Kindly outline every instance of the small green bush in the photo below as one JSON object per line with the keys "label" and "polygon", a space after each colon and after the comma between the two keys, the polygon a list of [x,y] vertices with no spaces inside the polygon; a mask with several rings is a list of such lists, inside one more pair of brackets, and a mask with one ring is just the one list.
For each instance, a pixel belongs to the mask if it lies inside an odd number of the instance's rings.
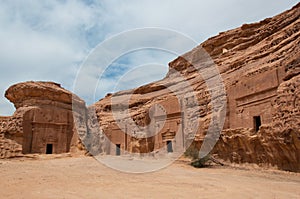
{"label": "small green bush", "polygon": [[207,166],[206,163],[210,160],[210,156],[208,155],[204,157],[196,160],[191,163],[191,165],[197,168],[202,168]]}

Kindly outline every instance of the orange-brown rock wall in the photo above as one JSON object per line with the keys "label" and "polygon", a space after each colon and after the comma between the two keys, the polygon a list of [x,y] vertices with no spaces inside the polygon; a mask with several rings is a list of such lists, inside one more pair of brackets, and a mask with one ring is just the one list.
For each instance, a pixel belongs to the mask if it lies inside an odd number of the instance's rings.
{"label": "orange-brown rock wall", "polygon": [[5,129],[7,129],[8,121],[12,118],[8,117],[0,117],[0,159],[3,158],[8,158],[17,157],[22,155],[22,146],[17,142],[6,137],[8,137],[7,131],[6,133]]}
{"label": "orange-brown rock wall", "polygon": [[[217,66],[226,88],[227,102],[226,119],[222,135],[214,151],[220,158],[239,163],[245,162],[274,165],[281,169],[299,171],[300,160],[299,137],[299,85],[300,29],[300,4],[296,4],[292,9],[274,17],[252,24],[246,24],[239,28],[222,33],[206,41],[191,51],[177,58],[169,64],[170,70],[165,79],[128,91],[123,91],[110,95],[96,103],[95,107],[100,124],[106,131],[110,131],[109,124],[115,122],[110,108],[115,106],[111,100],[113,96],[121,99],[132,93],[131,100],[129,104],[131,116],[137,124],[144,124],[147,119],[148,110],[156,104],[168,99],[173,93],[168,91],[167,85],[179,90],[176,96],[184,108],[180,110],[183,115],[190,117],[181,121],[183,135],[189,135],[189,132],[197,128],[197,136],[189,138],[201,143],[212,120],[217,119],[212,117],[212,109],[222,109],[222,107],[213,107],[211,90],[196,69],[199,65],[204,69],[211,64],[202,53],[204,48]],[[174,70],[180,73],[193,89],[195,103],[189,101],[184,89],[180,86],[181,82],[179,77]],[[214,99],[221,100],[223,96],[214,96]],[[166,106],[167,111],[173,109]],[[161,145],[162,135],[159,141]]]}
{"label": "orange-brown rock wall", "polygon": [[219,140],[213,152],[215,154],[222,159],[237,163],[256,163],[262,165],[269,165],[278,167],[280,169],[300,172],[300,75],[296,75],[289,80],[282,82],[276,91],[276,96],[273,103],[273,116],[269,124],[262,126],[257,133],[253,128],[231,129],[223,131]]}
{"label": "orange-brown rock wall", "polygon": [[254,163],[263,166],[272,166],[284,170],[300,172],[300,156],[299,152],[300,148],[299,132],[292,130],[288,130],[284,131],[281,135],[276,134],[274,129],[270,127],[263,127],[257,132],[253,131],[253,129],[231,129],[223,131],[219,140],[212,153],[223,160],[228,161],[239,164],[244,163]]}

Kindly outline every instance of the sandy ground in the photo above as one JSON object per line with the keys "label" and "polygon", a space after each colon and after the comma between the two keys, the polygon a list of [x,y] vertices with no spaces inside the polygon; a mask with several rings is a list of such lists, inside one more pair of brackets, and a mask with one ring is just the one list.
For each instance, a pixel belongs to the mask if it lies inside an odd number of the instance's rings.
{"label": "sandy ground", "polygon": [[41,157],[37,160],[20,159],[8,160],[0,160],[0,198],[106,198],[241,198],[245,199],[250,198],[295,198],[300,199],[300,174],[276,171],[258,169],[246,169],[216,166],[211,168],[196,169],[182,162],[177,162],[166,168],[155,172],[144,174],[131,174],[119,172],[106,167],[90,157],[71,157],[57,158]]}

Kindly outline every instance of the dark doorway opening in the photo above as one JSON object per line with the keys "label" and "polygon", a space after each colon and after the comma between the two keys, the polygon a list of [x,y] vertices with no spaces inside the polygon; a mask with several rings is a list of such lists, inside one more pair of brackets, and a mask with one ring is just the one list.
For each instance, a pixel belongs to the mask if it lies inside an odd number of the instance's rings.
{"label": "dark doorway opening", "polygon": [[254,123],[254,128],[256,132],[258,131],[261,125],[261,117],[259,116],[255,116],[253,117]]}
{"label": "dark doorway opening", "polygon": [[173,152],[172,141],[167,141],[167,149],[168,153],[172,153]]}
{"label": "dark doorway opening", "polygon": [[46,154],[52,154],[53,152],[53,144],[47,144],[46,147]]}
{"label": "dark doorway opening", "polygon": [[120,144],[116,144],[116,155],[119,156],[121,155],[121,148],[120,150],[121,146]]}

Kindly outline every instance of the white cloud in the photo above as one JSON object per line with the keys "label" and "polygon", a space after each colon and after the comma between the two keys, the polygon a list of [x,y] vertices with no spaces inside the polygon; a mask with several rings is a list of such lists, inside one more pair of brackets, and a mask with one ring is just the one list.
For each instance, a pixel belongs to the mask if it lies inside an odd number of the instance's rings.
{"label": "white cloud", "polygon": [[[106,38],[123,31],[134,28],[153,27],[169,28],[183,33],[195,39],[199,43],[211,36],[216,35],[218,32],[234,28],[246,22],[251,22],[275,15],[291,7],[299,1],[294,0],[286,1],[258,0],[248,1],[232,0],[224,1],[218,0],[204,1],[192,0],[188,1],[178,0],[151,1],[143,0],[133,0],[129,1],[111,0],[93,1],[67,0],[63,1],[53,0],[41,1],[37,0],[19,1],[15,0],[5,1],[0,1],[0,77],[1,81],[0,88],[1,96],[9,86],[15,83],[30,80],[50,80],[59,82],[68,89],[72,90],[77,71],[84,60],[89,51]],[[153,58],[157,59],[155,63],[166,64],[171,57],[152,56],[149,52],[139,56],[132,56],[127,65],[131,68],[141,64],[153,63]],[[8,115],[13,113],[12,105],[3,97],[0,97],[0,115]],[[110,79],[106,79],[103,85],[103,92],[108,92],[111,88],[111,83],[122,74],[117,74]],[[86,77],[89,82],[97,79],[97,73]],[[164,74],[154,74],[152,78],[164,76]],[[169,41],[169,47],[175,44]],[[121,40],[118,45],[123,45]],[[106,95],[101,92],[101,96]]]}
{"label": "white cloud", "polygon": [[[95,25],[98,11],[79,1],[68,1],[64,2],[60,1],[8,1],[0,5],[0,44],[0,62],[1,72],[0,77],[3,82],[0,86],[0,89],[3,94],[6,88],[14,83],[31,80],[47,80],[60,82],[70,90],[79,65],[84,59],[90,48],[86,39],[86,31]],[[8,105],[7,101],[1,97],[1,114],[11,114],[13,109],[10,106],[10,112],[6,107],[4,113],[2,108]]]}

